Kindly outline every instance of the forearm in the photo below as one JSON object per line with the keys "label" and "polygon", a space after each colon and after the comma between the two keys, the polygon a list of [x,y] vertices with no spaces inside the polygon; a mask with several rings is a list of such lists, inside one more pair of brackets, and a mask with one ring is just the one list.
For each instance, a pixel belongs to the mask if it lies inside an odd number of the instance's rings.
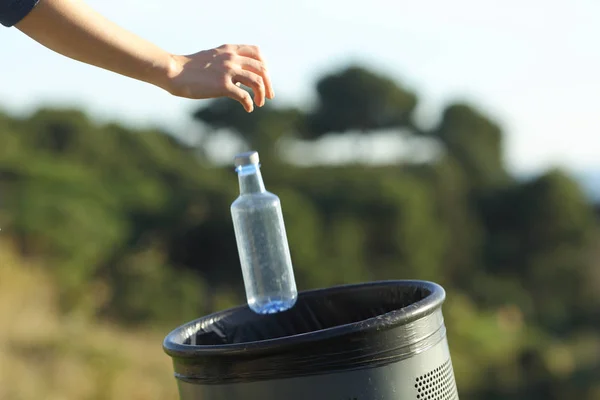
{"label": "forearm", "polygon": [[111,22],[90,8],[81,0],[42,0],[34,7],[36,0],[0,0],[0,24],[8,27],[13,26],[44,46],[69,58],[161,87],[172,95],[193,99],[229,97],[241,103],[248,113],[254,109],[251,97],[241,86],[252,88],[255,102],[261,108],[266,100],[275,97],[263,58],[258,47],[246,45],[225,45],[187,55],[173,55],[131,33]]}
{"label": "forearm", "polygon": [[167,90],[169,76],[173,67],[173,58],[169,53],[109,21],[79,0],[40,0],[39,4],[22,20],[16,26],[19,30],[46,47],[67,57],[111,71],[122,75],[153,84]]}

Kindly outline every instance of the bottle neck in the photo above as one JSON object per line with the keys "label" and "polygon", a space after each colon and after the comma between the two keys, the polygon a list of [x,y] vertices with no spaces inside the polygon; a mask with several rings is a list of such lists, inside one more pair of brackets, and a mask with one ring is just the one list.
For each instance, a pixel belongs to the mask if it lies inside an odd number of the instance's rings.
{"label": "bottle neck", "polygon": [[235,168],[238,174],[239,185],[240,187],[240,194],[242,195],[254,193],[261,193],[266,191],[263,181],[259,164],[252,164]]}

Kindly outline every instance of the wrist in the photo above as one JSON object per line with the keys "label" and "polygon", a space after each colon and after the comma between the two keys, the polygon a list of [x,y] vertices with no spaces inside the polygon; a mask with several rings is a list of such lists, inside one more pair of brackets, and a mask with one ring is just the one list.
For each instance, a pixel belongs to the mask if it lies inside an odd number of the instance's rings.
{"label": "wrist", "polygon": [[162,56],[160,60],[152,65],[150,76],[148,82],[172,94],[175,90],[173,82],[175,77],[179,75],[182,69],[182,64],[178,56],[166,52]]}

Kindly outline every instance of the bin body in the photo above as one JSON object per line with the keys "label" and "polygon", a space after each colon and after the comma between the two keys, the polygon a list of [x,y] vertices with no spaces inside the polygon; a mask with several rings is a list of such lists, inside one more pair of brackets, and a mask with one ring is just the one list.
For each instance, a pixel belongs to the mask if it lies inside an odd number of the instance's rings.
{"label": "bin body", "polygon": [[166,352],[172,357],[181,400],[406,400],[458,400],[457,392],[441,306],[445,297],[444,289],[435,283],[420,281],[382,281],[301,292],[295,307],[285,312],[267,316],[255,315],[245,306],[213,314],[179,327],[166,337],[163,345]]}

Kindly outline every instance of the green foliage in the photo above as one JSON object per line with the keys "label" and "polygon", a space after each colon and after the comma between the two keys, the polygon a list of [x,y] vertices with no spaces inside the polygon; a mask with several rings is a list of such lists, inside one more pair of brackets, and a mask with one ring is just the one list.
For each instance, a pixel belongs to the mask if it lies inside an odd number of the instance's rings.
{"label": "green foliage", "polygon": [[278,109],[273,107],[268,103],[264,107],[255,109],[252,114],[248,114],[237,102],[227,98],[221,98],[194,113],[193,117],[197,120],[204,123],[210,127],[209,135],[218,129],[226,129],[234,133],[241,138],[251,147],[260,152],[262,161],[278,162],[274,148],[277,140],[286,135],[295,135],[304,123],[302,114],[297,110],[293,108]]}
{"label": "green foliage", "polygon": [[[429,132],[413,125],[412,116],[418,97],[391,80],[358,67],[352,67],[322,78],[317,84],[318,104],[310,111],[265,107],[247,115],[239,105],[228,99],[211,102],[194,116],[213,132],[228,128],[261,152],[266,187],[280,196],[299,289],[382,279],[427,279],[443,284],[449,296],[444,310],[462,399],[509,399],[597,398],[599,361],[600,337],[598,314],[600,274],[600,240],[596,213],[572,179],[561,171],[550,171],[526,183],[511,180],[504,163],[501,127],[470,104],[448,105],[438,126]],[[244,301],[242,278],[229,208],[238,193],[237,179],[232,170],[209,166],[197,159],[197,149],[185,147],[166,132],[155,130],[136,131],[115,124],[97,125],[80,111],[43,109],[22,120],[0,113],[0,222],[3,235],[12,239],[25,257],[42,258],[60,288],[62,310],[85,312],[128,324],[174,325]],[[424,165],[355,166],[295,168],[276,157],[275,142],[285,135],[306,139],[355,130],[372,133],[391,128],[436,139],[443,148],[441,157]]]}
{"label": "green foliage", "polygon": [[147,321],[160,321],[164,323],[168,322],[175,324],[198,313],[207,311],[202,305],[205,294],[204,282],[198,275],[185,270],[172,268],[165,259],[165,252],[159,250],[161,246],[153,246],[125,257],[116,264],[110,267],[111,295],[110,300],[104,307],[104,313],[112,317],[136,323]]}
{"label": "green foliage", "polygon": [[445,109],[439,126],[429,134],[441,141],[447,150],[459,163],[463,169],[471,185],[476,188],[488,188],[504,183],[508,177],[503,162],[503,154],[501,130],[498,126],[471,106],[464,104],[452,104]]}
{"label": "green foliage", "polygon": [[352,66],[342,71],[326,76],[319,80],[316,87],[319,101],[318,107],[307,118],[307,129],[303,132],[306,138],[314,138],[329,133],[343,133],[350,130],[358,130],[366,132],[378,129],[405,126],[410,124],[412,113],[418,103],[415,95],[389,78],[375,73],[360,67]]}

